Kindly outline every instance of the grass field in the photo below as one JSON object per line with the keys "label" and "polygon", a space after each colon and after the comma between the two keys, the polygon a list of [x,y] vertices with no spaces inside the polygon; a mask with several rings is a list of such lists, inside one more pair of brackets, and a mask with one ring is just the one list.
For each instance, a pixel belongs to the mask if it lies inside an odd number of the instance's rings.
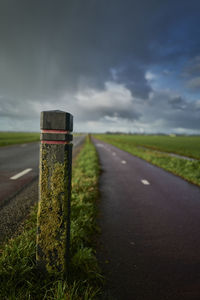
{"label": "grass field", "polygon": [[152,149],[179,154],[182,155],[198,159],[200,159],[200,136],[182,136],[170,137],[172,136],[146,135],[102,135],[102,137],[108,141],[112,140],[114,142],[118,142],[122,140],[123,138],[123,143],[129,144],[135,147],[138,146],[143,146]]}
{"label": "grass field", "polygon": [[16,144],[20,144],[25,143],[39,141],[40,137],[39,133],[25,132],[0,132],[0,146],[4,146]]}
{"label": "grass field", "polygon": [[44,275],[38,272],[35,258],[36,246],[36,218],[37,206],[35,206],[21,234],[13,239],[7,244],[3,246],[0,252],[0,299],[7,299],[24,300],[31,299],[35,300],[39,299],[80,300],[96,299],[102,284],[102,277],[99,272],[99,269],[95,255],[93,238],[98,231],[96,224],[96,201],[98,197],[98,187],[99,167],[97,154],[95,148],[88,139],[76,160],[73,170],[72,187],[71,220],[71,248],[70,252],[71,262],[68,280],[63,280],[63,278],[48,276],[44,279]]}
{"label": "grass field", "polygon": [[[191,182],[200,186],[200,161],[189,161],[179,158],[170,156],[164,153],[159,153],[151,150],[153,149],[160,150],[160,151],[176,153],[182,155],[195,158],[200,160],[200,137],[186,137],[180,136],[176,137],[162,136],[149,136],[127,135],[107,135],[95,135],[95,137],[99,139],[109,143],[143,159],[147,160],[149,162],[165,169]],[[141,148],[142,146],[149,149],[145,149]]]}

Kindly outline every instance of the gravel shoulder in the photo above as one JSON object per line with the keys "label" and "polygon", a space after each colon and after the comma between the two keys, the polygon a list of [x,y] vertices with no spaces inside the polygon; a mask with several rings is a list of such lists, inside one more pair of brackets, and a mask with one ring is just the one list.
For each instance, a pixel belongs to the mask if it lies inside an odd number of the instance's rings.
{"label": "gravel shoulder", "polygon": [[14,197],[5,205],[3,207],[0,211],[0,221],[1,219],[0,226],[0,243],[7,241],[16,231],[21,223],[25,220],[30,211],[32,205],[34,205],[38,200],[38,178],[25,188],[18,194]]}

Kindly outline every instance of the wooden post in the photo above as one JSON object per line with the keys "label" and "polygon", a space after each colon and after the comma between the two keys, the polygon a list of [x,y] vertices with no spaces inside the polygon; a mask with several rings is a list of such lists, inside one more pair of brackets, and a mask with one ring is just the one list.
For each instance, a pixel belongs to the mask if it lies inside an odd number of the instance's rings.
{"label": "wooden post", "polygon": [[73,137],[70,133],[73,129],[73,116],[67,112],[59,111],[43,111],[41,114],[41,135],[40,158],[39,194],[39,203],[37,225],[37,235],[36,258],[38,267],[50,273],[61,273],[66,274],[68,269],[69,257],[70,227],[70,209],[71,187],[72,152],[72,146],[71,142]]}

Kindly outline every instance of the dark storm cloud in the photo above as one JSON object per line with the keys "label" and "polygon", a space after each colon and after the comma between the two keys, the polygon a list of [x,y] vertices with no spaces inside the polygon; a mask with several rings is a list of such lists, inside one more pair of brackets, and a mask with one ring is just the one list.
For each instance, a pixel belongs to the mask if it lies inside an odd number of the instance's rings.
{"label": "dark storm cloud", "polygon": [[185,109],[186,105],[185,101],[184,100],[181,96],[175,96],[177,97],[173,97],[168,100],[168,102],[171,106],[173,109],[179,109],[177,110],[181,109],[181,110]]}
{"label": "dark storm cloud", "polygon": [[119,69],[116,68],[114,74],[114,78],[116,82],[120,83],[124,83],[127,88],[131,91],[134,96],[141,98],[147,99],[149,95],[149,94],[152,90],[150,85],[146,78],[145,77],[145,69],[135,63],[131,62],[130,62],[125,65],[125,63],[123,67],[119,67]]}
{"label": "dark storm cloud", "polygon": [[[142,92],[142,83],[144,83],[144,90],[148,90],[141,68],[135,67],[125,69],[126,64],[136,61],[141,64],[152,62],[152,54],[148,46],[155,40],[162,40],[161,31],[167,31],[168,18],[165,24],[163,18],[158,30],[157,22],[161,22],[161,16],[170,10],[164,3],[160,5],[160,1],[122,1],[96,1],[92,0],[84,1],[55,1],[49,0],[37,1],[9,1],[5,0],[1,2],[1,23],[0,32],[1,48],[0,52],[1,66],[0,88],[4,93],[8,91],[25,98],[30,97],[46,97],[60,93],[66,89],[76,90],[80,80],[84,78],[86,84],[102,88],[104,83],[110,76],[109,69],[116,66],[123,66],[124,70],[118,80],[126,83],[128,75],[132,92],[137,94]],[[141,80],[140,87],[130,79],[138,75]]]}
{"label": "dark storm cloud", "polygon": [[[142,0],[138,1],[128,0],[124,1],[120,0],[88,0],[84,1],[80,0],[28,0],[0,0],[0,80],[0,116],[15,116],[15,118],[24,118],[24,110],[34,116],[39,113],[39,108],[50,107],[56,104],[71,109],[82,119],[100,119],[106,116],[113,118],[117,117],[125,119],[139,120],[143,114],[134,108],[134,97],[149,102],[149,95],[153,90],[150,83],[145,76],[146,72],[153,64],[172,63],[186,56],[195,57],[199,50],[199,39],[195,39],[198,31],[198,10],[200,6],[197,1],[178,1]],[[92,105],[88,101],[83,108],[78,101],[77,94],[89,89],[95,90],[97,94],[106,91],[106,83],[113,81],[131,91],[132,98],[120,105],[111,101],[112,106]],[[184,106],[179,98],[169,101],[168,109],[179,109]],[[197,82],[191,82],[187,84],[195,86]],[[112,97],[106,94],[108,103]],[[91,101],[95,102],[96,98],[92,96]]]}
{"label": "dark storm cloud", "polygon": [[200,55],[196,56],[187,62],[183,69],[182,74],[181,73],[183,80],[184,78],[185,85],[190,91],[191,92],[199,92],[200,90]]}
{"label": "dark storm cloud", "polygon": [[187,63],[182,73],[182,76],[185,77],[196,76],[200,76],[200,56],[197,56],[195,57],[189,61]]}
{"label": "dark storm cloud", "polygon": [[31,101],[27,100],[26,103],[25,103],[23,99],[13,99],[6,97],[0,97],[0,118],[4,118],[3,117],[14,119],[12,118],[20,119],[20,120],[29,118],[29,119],[38,117],[38,112],[35,108],[35,103]]}

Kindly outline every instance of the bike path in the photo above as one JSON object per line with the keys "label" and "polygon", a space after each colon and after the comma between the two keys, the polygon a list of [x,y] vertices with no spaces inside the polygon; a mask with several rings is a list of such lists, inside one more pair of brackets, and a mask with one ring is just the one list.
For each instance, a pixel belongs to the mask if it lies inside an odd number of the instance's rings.
{"label": "bike path", "polygon": [[145,161],[104,142],[93,139],[98,152],[102,171],[100,183],[101,200],[99,206],[99,224],[101,228],[100,240],[97,249],[97,255],[104,273],[107,279],[107,284],[102,299],[129,300],[163,300],[167,299],[174,300],[195,300],[200,299],[200,188],[187,182],[176,176],[146,162]]}

